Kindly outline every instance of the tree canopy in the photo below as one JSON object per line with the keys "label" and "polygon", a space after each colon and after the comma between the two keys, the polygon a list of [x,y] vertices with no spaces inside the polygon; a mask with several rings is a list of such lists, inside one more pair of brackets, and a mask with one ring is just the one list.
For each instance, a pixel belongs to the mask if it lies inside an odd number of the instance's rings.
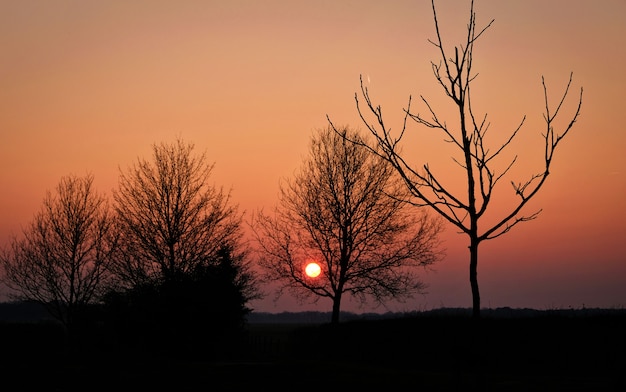
{"label": "tree canopy", "polygon": [[[263,268],[265,281],[279,283],[278,297],[286,290],[300,300],[325,297],[333,302],[333,323],[338,321],[341,303],[344,294],[350,295],[363,303],[370,299],[380,304],[389,298],[404,299],[423,290],[423,283],[418,279],[416,267],[423,267],[439,261],[441,254],[438,238],[441,227],[440,221],[406,203],[407,192],[389,164],[360,146],[350,142],[346,138],[359,138],[358,133],[346,127],[337,134],[329,127],[317,132],[311,139],[309,155],[292,179],[287,179],[281,183],[279,200],[272,215],[258,212],[252,224],[259,247],[259,263]],[[313,261],[321,266],[321,274],[313,279],[305,273],[306,264]]]}

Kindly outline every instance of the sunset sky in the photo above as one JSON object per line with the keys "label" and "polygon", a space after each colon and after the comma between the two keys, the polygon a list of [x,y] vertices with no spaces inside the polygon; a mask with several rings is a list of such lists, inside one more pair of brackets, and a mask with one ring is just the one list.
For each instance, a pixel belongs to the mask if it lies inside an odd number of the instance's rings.
{"label": "sunset sky", "polygon": [[[432,100],[439,115],[452,125],[456,119],[432,74],[430,61],[438,61],[438,52],[427,40],[436,38],[430,0],[364,1],[252,1],[149,0],[137,1],[60,1],[30,0],[0,2],[0,247],[21,232],[40,208],[46,191],[53,189],[64,175],[93,173],[98,190],[108,195],[117,185],[118,175],[139,157],[150,158],[152,143],[170,142],[179,137],[191,143],[215,165],[212,181],[232,191],[232,199],[245,213],[274,207],[280,179],[291,176],[306,155],[312,130],[327,126],[326,115],[338,124],[364,129],[353,100],[362,74],[373,99],[382,106],[388,125],[400,129],[408,96],[413,95],[413,110],[427,113],[418,96]],[[507,157],[520,156],[512,176],[496,192],[495,210],[511,202],[510,179],[519,182],[541,169],[544,101],[541,79],[544,75],[551,103],[556,103],[573,71],[572,90],[557,127],[572,118],[581,86],[584,90],[581,117],[557,151],[548,182],[526,212],[544,209],[536,220],[522,224],[501,238],[482,244],[478,274],[483,307],[530,307],[539,309],[626,306],[626,112],[626,1],[536,0],[513,1],[476,0],[477,26],[496,21],[475,46],[474,70],[479,73],[472,91],[476,111],[489,114],[493,136],[508,135],[527,116],[521,135]],[[390,304],[388,310],[405,311],[443,307],[471,307],[467,239],[450,228],[444,235],[447,258],[422,275],[429,292],[404,304]],[[412,143],[403,147],[409,161],[418,166],[428,162],[439,172],[454,171],[449,146],[438,134],[410,125]],[[438,1],[438,16],[445,43],[463,44],[469,12],[468,1]],[[251,304],[256,311],[330,310],[330,301],[298,307],[288,296],[275,304],[268,298]],[[343,309],[358,311],[387,311],[383,308],[358,308],[346,298]]]}

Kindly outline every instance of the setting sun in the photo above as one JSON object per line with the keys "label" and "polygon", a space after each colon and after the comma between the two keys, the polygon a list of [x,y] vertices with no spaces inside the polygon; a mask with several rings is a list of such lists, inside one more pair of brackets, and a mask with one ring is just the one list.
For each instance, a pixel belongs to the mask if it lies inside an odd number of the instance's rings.
{"label": "setting sun", "polygon": [[307,264],[305,268],[305,272],[308,277],[314,278],[320,275],[321,271],[320,265],[314,262],[310,262],[312,263]]}

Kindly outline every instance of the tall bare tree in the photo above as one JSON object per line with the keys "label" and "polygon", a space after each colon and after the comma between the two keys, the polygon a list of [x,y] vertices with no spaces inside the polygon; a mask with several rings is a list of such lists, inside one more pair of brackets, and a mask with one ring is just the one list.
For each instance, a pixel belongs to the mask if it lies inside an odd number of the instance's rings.
{"label": "tall bare tree", "polygon": [[98,301],[106,288],[107,284],[107,268],[116,245],[116,235],[109,210],[107,199],[93,189],[93,175],[83,177],[71,176],[63,177],[56,188],[56,193],[48,192],[43,202],[43,208],[35,215],[34,219],[23,232],[23,238],[14,237],[0,258],[0,263],[4,270],[3,280],[7,286],[13,290],[12,296],[16,299],[35,301],[45,306],[51,315],[60,321],[67,327],[72,327],[78,312],[86,305]]}
{"label": "tall bare tree", "polygon": [[[459,117],[455,128],[440,118],[428,100],[420,96],[428,115],[415,114],[411,106],[411,96],[405,109],[404,123],[399,133],[393,133],[384,121],[381,107],[372,102],[368,89],[361,80],[361,89],[364,105],[355,93],[356,106],[361,117],[376,142],[369,146],[359,140],[354,141],[390,163],[403,180],[407,188],[413,196],[413,203],[418,206],[429,206],[469,238],[469,274],[472,296],[473,317],[480,317],[480,298],[477,274],[479,255],[479,245],[484,241],[496,238],[508,232],[519,223],[535,219],[542,210],[527,213],[524,208],[543,186],[549,174],[555,151],[578,119],[582,103],[582,87],[574,112],[559,132],[556,128],[555,120],[561,113],[572,82],[572,74],[556,107],[550,105],[546,84],[542,77],[545,109],[544,116],[545,128],[542,134],[543,142],[543,166],[520,181],[512,180],[511,197],[516,199],[512,206],[493,222],[491,216],[487,225],[480,225],[493,200],[495,187],[505,178],[518,157],[499,167],[496,163],[518,134],[525,122],[526,116],[503,142],[492,147],[487,142],[487,132],[490,126],[486,115],[476,116],[471,101],[471,85],[477,76],[472,69],[475,43],[492,24],[494,19],[481,29],[477,29],[473,0],[471,4],[465,44],[455,47],[452,55],[442,42],[435,4],[432,0],[432,8],[437,39],[431,42],[440,54],[439,61],[431,63],[434,75],[446,95],[454,104]],[[446,172],[437,172],[426,163],[420,168],[411,165],[400,150],[409,119],[421,126],[441,131],[445,141],[456,147],[458,155],[453,157],[466,182],[466,192],[455,194]]]}
{"label": "tall bare tree", "polygon": [[172,143],[154,144],[152,160],[138,159],[135,165],[120,174],[119,186],[114,195],[120,239],[120,250],[115,257],[114,272],[117,280],[107,297],[111,319],[121,338],[141,347],[165,354],[190,355],[206,358],[222,352],[232,352],[241,343],[245,316],[251,310],[245,305],[258,296],[255,276],[250,266],[247,244],[243,241],[242,216],[230,200],[230,194],[208,183],[214,165],[207,163],[205,154],[194,154],[194,144],[178,139]]}
{"label": "tall bare tree", "polygon": [[[437,262],[441,255],[438,238],[441,228],[441,220],[415,210],[405,202],[407,191],[389,164],[349,141],[345,138],[359,138],[358,133],[344,127],[336,133],[329,127],[318,131],[311,139],[309,156],[292,180],[281,183],[279,201],[272,216],[259,212],[252,223],[261,254],[259,263],[263,268],[265,281],[278,282],[277,296],[282,295],[285,289],[301,301],[313,297],[314,302],[323,296],[332,300],[332,323],[338,323],[343,295],[348,294],[364,303],[370,298],[379,303],[391,298],[404,299],[423,289],[423,283],[418,279],[416,269]],[[304,266],[311,261],[321,264],[322,274],[314,278],[307,276]]]}
{"label": "tall bare tree", "polygon": [[228,246],[235,254],[240,251],[241,227],[242,216],[230,201],[230,194],[207,183],[214,166],[207,163],[205,154],[193,155],[194,145],[178,139],[173,143],[153,144],[153,161],[139,159],[126,173],[120,172],[119,189],[114,192],[115,207],[119,222],[121,250],[115,266],[116,275],[121,278],[122,285],[133,287],[139,284],[157,280],[169,280],[180,274],[190,273],[196,268],[216,259],[219,251]]}

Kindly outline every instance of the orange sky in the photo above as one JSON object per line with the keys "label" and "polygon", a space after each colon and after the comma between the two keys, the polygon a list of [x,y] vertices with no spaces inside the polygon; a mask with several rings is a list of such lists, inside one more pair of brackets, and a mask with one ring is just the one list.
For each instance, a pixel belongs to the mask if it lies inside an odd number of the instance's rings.
{"label": "orange sky", "polygon": [[[117,185],[118,167],[125,169],[138,157],[149,157],[151,144],[170,141],[179,136],[192,143],[215,163],[214,182],[232,190],[233,201],[246,211],[273,207],[280,179],[291,175],[306,154],[312,129],[325,127],[327,114],[337,123],[362,128],[353,102],[361,74],[368,78],[371,95],[382,107],[392,128],[399,128],[408,96],[424,95],[438,105],[445,103],[429,68],[438,53],[426,40],[435,36],[429,1],[190,1],[0,1],[0,247],[25,226],[40,207],[46,190],[53,189],[63,175],[93,173],[99,190],[108,194]],[[626,200],[624,91],[626,84],[626,3],[622,0],[595,2],[583,0],[475,1],[479,27],[495,18],[495,23],[475,48],[475,70],[480,73],[474,87],[475,109],[490,114],[492,133],[512,131],[525,114],[528,120],[514,152],[519,154],[518,173],[535,172],[543,153],[541,142],[543,99],[540,76],[545,75],[552,99],[560,95],[571,70],[574,74],[574,90],[563,115],[573,113],[578,88],[585,87],[581,117],[558,150],[549,181],[527,211],[544,208],[538,220],[521,225],[505,236],[482,245],[478,275],[484,307],[626,307]],[[410,310],[436,307],[471,306],[466,238],[451,231],[445,235],[448,257],[424,276],[430,292],[402,305],[391,304],[389,310]],[[413,126],[421,146],[406,146],[416,166],[427,162],[445,171],[450,163],[447,144]],[[462,44],[468,13],[468,2],[439,1],[439,18],[446,43]],[[300,308],[287,298],[274,305],[269,299],[252,304],[257,311],[330,309],[330,302]],[[445,106],[438,106],[450,123],[455,119]],[[346,300],[346,310],[368,311],[373,309],[358,309]],[[507,185],[496,194],[507,200]]]}

